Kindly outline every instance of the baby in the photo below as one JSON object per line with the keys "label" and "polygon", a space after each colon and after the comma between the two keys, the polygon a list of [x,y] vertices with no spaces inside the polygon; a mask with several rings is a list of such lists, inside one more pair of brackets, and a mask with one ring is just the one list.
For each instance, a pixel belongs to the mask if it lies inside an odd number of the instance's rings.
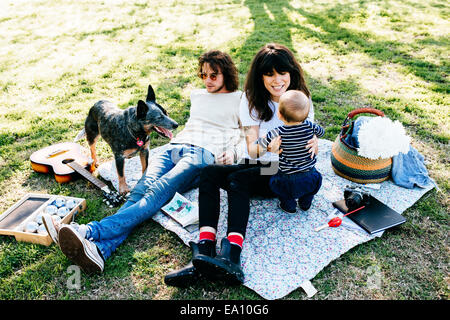
{"label": "baby", "polygon": [[269,131],[266,137],[258,139],[256,142],[259,153],[262,154],[267,151],[267,147],[273,139],[280,136],[281,142],[279,160],[279,168],[277,174],[271,177],[270,184],[270,188],[279,198],[279,204],[280,208],[289,213],[296,213],[297,202],[301,210],[305,211],[310,208],[314,196],[319,190],[322,183],[322,176],[315,168],[316,159],[315,155],[312,156],[305,147],[307,143],[313,136],[322,137],[324,134],[324,129],[320,126],[311,122],[306,119],[308,115],[310,106],[310,100],[303,92],[295,90],[289,90],[280,97],[278,112],[278,116],[285,124],[270,131]]}

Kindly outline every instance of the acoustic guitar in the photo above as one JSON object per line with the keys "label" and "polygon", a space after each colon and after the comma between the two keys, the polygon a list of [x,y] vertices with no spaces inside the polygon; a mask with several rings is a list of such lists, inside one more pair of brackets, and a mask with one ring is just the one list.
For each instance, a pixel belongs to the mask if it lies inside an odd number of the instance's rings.
{"label": "acoustic guitar", "polygon": [[96,178],[91,174],[95,169],[86,152],[79,144],[70,142],[65,142],[52,145],[39,150],[33,153],[30,158],[32,169],[37,172],[48,174],[53,173],[57,182],[62,183],[66,183],[72,181],[81,175],[101,190],[105,201],[110,206],[117,206],[125,200],[125,197],[121,195],[117,192],[112,190],[103,182]]}

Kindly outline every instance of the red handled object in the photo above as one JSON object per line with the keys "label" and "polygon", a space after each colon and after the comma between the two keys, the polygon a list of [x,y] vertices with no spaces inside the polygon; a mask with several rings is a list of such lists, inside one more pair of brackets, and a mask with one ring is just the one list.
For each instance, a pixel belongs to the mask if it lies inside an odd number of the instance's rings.
{"label": "red handled object", "polygon": [[328,226],[331,227],[337,227],[341,225],[342,221],[342,219],[340,217],[336,217],[332,219],[328,222]]}
{"label": "red handled object", "polygon": [[341,225],[342,221],[343,220],[339,217],[334,217],[336,218],[331,219],[328,223],[316,228],[315,227],[315,231],[319,231],[325,228],[330,227],[337,227]]}
{"label": "red handled object", "polygon": [[[328,227],[337,227],[341,225],[342,221],[343,220],[339,217],[334,217],[336,218],[333,218],[326,224],[316,228],[315,229],[316,232]],[[350,214],[360,210],[364,208],[366,206],[363,206],[359,208],[352,211],[348,213],[343,216],[344,217]]]}

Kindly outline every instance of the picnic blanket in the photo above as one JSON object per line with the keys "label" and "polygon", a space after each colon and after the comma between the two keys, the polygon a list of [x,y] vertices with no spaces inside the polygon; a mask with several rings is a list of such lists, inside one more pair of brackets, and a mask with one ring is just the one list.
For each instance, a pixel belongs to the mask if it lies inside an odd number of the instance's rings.
{"label": "picnic blanket", "polygon": [[[244,285],[253,290],[265,299],[279,299],[300,287],[304,288],[310,298],[316,291],[310,282],[323,268],[353,247],[382,235],[383,231],[371,236],[345,216],[342,225],[337,228],[327,228],[318,232],[314,231],[315,228],[326,223],[338,213],[332,206],[332,202],[342,199],[345,186],[356,184],[336,175],[332,169],[330,159],[332,141],[319,139],[319,151],[316,167],[323,175],[322,187],[314,199],[311,207],[308,211],[295,214],[284,213],[277,205],[277,199],[252,199],[250,205],[251,211],[241,258],[242,267],[245,275]],[[391,181],[384,181],[378,190],[370,190],[373,196],[396,211],[401,213],[418,201],[425,193],[435,187],[431,184],[423,188],[408,189],[397,186]],[[167,229],[177,234],[186,245],[191,241],[198,241],[199,232],[197,227],[191,233],[159,211],[153,219]],[[142,175],[139,156],[125,161],[125,173],[128,185],[132,188]],[[114,187],[119,189],[114,160],[101,165],[98,169],[100,175],[105,179],[111,181]],[[221,190],[221,212],[218,231],[218,240],[226,235],[227,213],[227,193]],[[194,202],[198,202],[198,188],[183,194],[188,199]],[[165,146],[150,150],[150,158],[156,152]]]}

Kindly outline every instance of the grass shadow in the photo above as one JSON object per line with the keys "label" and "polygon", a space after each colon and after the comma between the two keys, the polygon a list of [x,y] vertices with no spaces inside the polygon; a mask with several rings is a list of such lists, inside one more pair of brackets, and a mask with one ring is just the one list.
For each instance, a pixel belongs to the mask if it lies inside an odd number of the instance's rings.
{"label": "grass shadow", "polygon": [[[403,44],[397,41],[388,41],[376,40],[374,35],[369,32],[362,31],[360,32],[342,27],[341,23],[346,21],[352,15],[348,8],[343,5],[337,4],[333,7],[316,13],[312,13],[302,9],[292,9],[296,11],[306,18],[308,22],[318,27],[322,28],[325,32],[319,33],[309,28],[298,25],[296,26],[307,36],[314,37],[333,48],[336,53],[343,54],[349,51],[357,51],[366,54],[379,61],[399,64],[406,68],[406,71],[428,82],[435,83],[434,91],[438,92],[449,93],[449,88],[448,81],[446,78],[450,70],[449,65],[445,63],[441,66],[435,64],[415,57],[408,53],[412,51],[411,45],[402,48]],[[342,15],[339,14],[343,9],[348,14]],[[428,38],[428,41],[436,42],[436,40]],[[424,43],[427,39],[423,39],[419,42]],[[354,9],[355,12],[362,8]],[[342,41],[346,46],[341,45]]]}
{"label": "grass shadow", "polygon": [[[253,32],[248,36],[243,44],[238,48],[234,48],[231,50],[236,56],[240,57],[240,71],[246,73],[255,54],[265,44],[272,42],[280,43],[295,51],[292,44],[292,35],[290,29],[292,24],[283,9],[290,8],[289,1],[285,0],[279,1],[275,3],[269,0],[245,0],[244,5],[248,7],[251,15],[250,20],[252,20],[254,25]],[[283,28],[280,28],[280,21],[282,21]]]}

